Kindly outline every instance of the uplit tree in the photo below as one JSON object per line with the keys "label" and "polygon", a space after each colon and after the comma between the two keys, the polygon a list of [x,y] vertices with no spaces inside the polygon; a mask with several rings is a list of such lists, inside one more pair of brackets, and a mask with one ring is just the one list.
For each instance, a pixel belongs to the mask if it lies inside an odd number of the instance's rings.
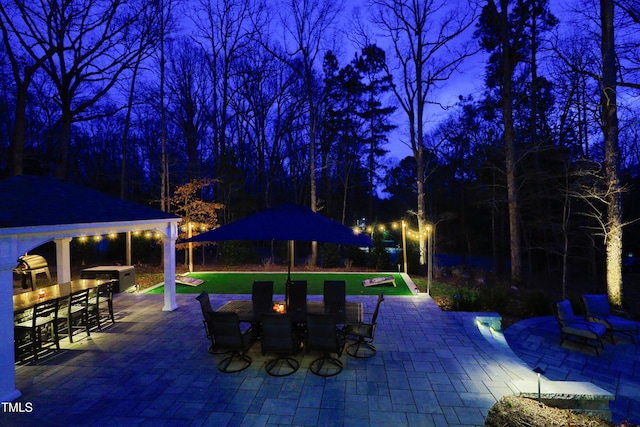
{"label": "uplit tree", "polygon": [[[215,180],[206,178],[208,179],[195,179],[176,188],[171,199],[171,206],[173,211],[182,217],[179,229],[179,238],[184,239],[197,235],[204,229],[211,229],[218,225],[218,211],[223,208],[222,204],[206,201],[212,194],[211,187],[215,184]],[[192,251],[194,247],[204,246],[207,243],[181,243],[176,245],[176,249],[185,249],[185,261],[189,266],[191,271],[193,266]]]}
{"label": "uplit tree", "polygon": [[604,140],[605,158],[604,162],[605,184],[607,191],[606,203],[607,207],[606,232],[606,267],[607,289],[609,301],[616,306],[622,306],[622,208],[619,175],[620,160],[619,154],[617,102],[617,74],[618,70],[614,34],[614,0],[600,0],[600,14],[602,37],[601,43],[602,65],[601,97],[602,121]]}

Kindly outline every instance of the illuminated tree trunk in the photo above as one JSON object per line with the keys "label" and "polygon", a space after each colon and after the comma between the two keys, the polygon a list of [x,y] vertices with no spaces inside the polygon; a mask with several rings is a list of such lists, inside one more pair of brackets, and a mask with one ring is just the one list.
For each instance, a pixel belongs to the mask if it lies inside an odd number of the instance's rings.
{"label": "illuminated tree trunk", "polygon": [[[424,184],[424,180],[423,178],[425,174],[424,167],[423,156],[424,154],[422,142],[419,142],[420,150],[414,150],[414,156],[417,161],[417,215],[419,239],[419,264],[422,266],[426,266],[427,262],[427,241],[425,236],[427,228],[426,209]],[[421,131],[422,127],[417,126]],[[417,138],[421,141],[422,141],[422,138]]]}
{"label": "illuminated tree trunk", "polygon": [[618,172],[619,168],[619,150],[618,131],[616,75],[616,57],[614,39],[614,0],[600,0],[602,39],[601,51],[603,68],[602,76],[601,99],[605,153],[605,174],[607,193],[607,211],[605,248],[606,252],[606,270],[607,292],[610,303],[617,306],[622,305],[622,215],[621,196]]}

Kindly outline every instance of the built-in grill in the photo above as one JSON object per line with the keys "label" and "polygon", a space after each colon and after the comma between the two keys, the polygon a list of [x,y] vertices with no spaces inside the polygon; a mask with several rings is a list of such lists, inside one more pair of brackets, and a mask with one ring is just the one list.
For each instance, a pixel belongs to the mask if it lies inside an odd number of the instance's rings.
{"label": "built-in grill", "polygon": [[51,285],[51,277],[48,265],[46,259],[39,255],[24,255],[17,260],[18,266],[14,269],[14,273],[20,274],[22,279],[22,289],[28,289],[27,279],[29,279],[32,290],[35,290],[36,283],[38,274],[45,274],[49,285]]}

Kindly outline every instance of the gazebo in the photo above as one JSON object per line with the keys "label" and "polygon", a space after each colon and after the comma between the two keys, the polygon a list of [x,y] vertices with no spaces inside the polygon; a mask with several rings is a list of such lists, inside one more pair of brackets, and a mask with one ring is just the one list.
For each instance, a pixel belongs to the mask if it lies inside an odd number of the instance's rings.
{"label": "gazebo", "polygon": [[16,387],[13,316],[13,271],[20,256],[41,245],[51,241],[55,242],[57,277],[58,283],[69,282],[71,278],[70,241],[73,237],[151,230],[162,235],[165,288],[163,312],[177,309],[175,279],[176,275],[175,248],[180,217],[152,208],[113,197],[100,192],[51,178],[28,176],[17,176],[0,181],[0,284],[0,391],[0,402],[13,401],[21,395]]}

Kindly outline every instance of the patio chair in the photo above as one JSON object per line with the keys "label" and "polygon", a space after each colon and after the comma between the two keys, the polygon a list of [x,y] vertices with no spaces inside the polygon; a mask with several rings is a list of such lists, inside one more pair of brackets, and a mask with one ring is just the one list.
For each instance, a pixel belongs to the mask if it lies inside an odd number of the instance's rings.
{"label": "patio chair", "polygon": [[88,304],[89,318],[94,321],[99,331],[102,329],[102,315],[101,317],[102,308],[105,307],[108,314],[105,319],[109,319],[111,323],[115,323],[113,307],[113,293],[114,283],[111,281],[107,281],[91,291],[89,297]]}
{"label": "patio chair", "polygon": [[287,305],[286,309],[288,314],[292,317],[292,322],[297,324],[304,322],[306,310],[307,310],[307,280],[295,280],[291,282],[289,289]]}
{"label": "patio chair", "polygon": [[209,295],[206,291],[202,291],[196,298],[200,304],[203,317],[202,321],[204,326],[206,338],[210,340],[211,344],[208,349],[208,352],[212,354],[218,354],[225,353],[227,350],[220,350],[216,347],[212,332],[211,321],[211,315],[214,311],[211,305]]}
{"label": "patio chair", "polygon": [[295,373],[299,368],[300,362],[293,356],[299,352],[301,345],[300,341],[294,332],[292,324],[291,316],[287,314],[266,313],[261,316],[262,330],[262,354],[275,353],[277,357],[266,362],[265,369],[268,374],[274,376],[287,376]]}
{"label": "patio chair", "polygon": [[569,341],[569,338],[576,338],[580,343],[593,347],[599,356],[600,349],[604,349],[602,338],[606,332],[606,328],[603,324],[587,321],[583,318],[574,314],[570,301],[565,299],[556,304],[556,318],[560,328],[560,345],[562,346],[565,341]]}
{"label": "patio chair", "polygon": [[90,335],[90,330],[88,305],[89,289],[73,292],[65,299],[61,300],[58,309],[58,317],[61,327],[57,334],[62,335],[66,335],[69,339],[70,343],[73,343],[73,331],[77,329],[84,329],[88,338]]}
{"label": "patio chair", "polygon": [[324,280],[323,293],[325,312],[330,313],[334,315],[338,323],[344,322],[345,315],[346,293],[346,284],[344,280]]}
{"label": "patio chair", "polygon": [[611,310],[606,294],[584,294],[581,296],[584,308],[586,320],[603,324],[606,328],[608,337],[615,343],[615,333],[627,336],[635,345],[635,340],[634,335],[638,335],[639,326],[638,322],[632,320],[628,314],[619,310]]}
{"label": "patio chair", "polygon": [[[329,377],[337,375],[343,370],[343,365],[340,359],[344,347],[345,341],[344,335],[340,329],[338,329],[333,315],[329,314],[323,314],[307,313],[306,317],[307,335],[305,348],[309,351],[318,351],[322,352],[322,356],[312,361],[309,368],[316,375],[324,377]],[[337,354],[337,357],[333,357],[332,354]]]}
{"label": "patio chair", "polygon": [[[52,342],[55,346],[57,350],[60,350],[57,325],[58,319],[58,298],[36,304],[31,311],[31,315],[21,319],[14,323],[14,329],[17,337],[22,334],[28,335],[28,340],[24,347],[30,346],[33,358],[37,360],[43,343],[48,342]],[[18,338],[15,345],[20,346]]]}
{"label": "patio chair", "polygon": [[212,336],[216,347],[223,348],[230,354],[218,362],[218,368],[221,372],[228,373],[232,373],[241,371],[251,366],[252,360],[246,353],[253,341],[253,330],[250,328],[243,331],[237,314],[233,312],[221,312],[219,311],[210,313],[211,323],[210,322]]}
{"label": "patio chair", "polygon": [[271,313],[273,310],[273,293],[274,281],[254,281],[252,289],[252,299],[254,315],[256,316],[256,320],[260,319],[260,315],[264,313]]}
{"label": "patio chair", "polygon": [[[356,338],[356,341],[347,346],[346,351],[350,356],[357,358],[368,358],[374,356],[377,352],[377,348],[373,345],[374,333],[376,328],[380,305],[384,300],[384,296],[381,292],[378,297],[375,309],[371,318],[370,323],[363,323],[349,324],[345,326],[345,336]],[[363,352],[359,351],[363,348]]]}

